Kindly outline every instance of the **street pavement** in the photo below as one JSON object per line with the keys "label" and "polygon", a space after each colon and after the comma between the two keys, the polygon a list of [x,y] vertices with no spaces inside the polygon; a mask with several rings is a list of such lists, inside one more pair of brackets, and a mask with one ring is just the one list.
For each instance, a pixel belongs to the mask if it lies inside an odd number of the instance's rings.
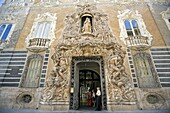
{"label": "street pavement", "polygon": [[0,108],[0,113],[170,113],[170,110],[143,110],[129,111],[103,111],[105,110],[100,111],[88,110],[76,110],[62,111],[44,111],[40,110],[26,109],[6,109]]}

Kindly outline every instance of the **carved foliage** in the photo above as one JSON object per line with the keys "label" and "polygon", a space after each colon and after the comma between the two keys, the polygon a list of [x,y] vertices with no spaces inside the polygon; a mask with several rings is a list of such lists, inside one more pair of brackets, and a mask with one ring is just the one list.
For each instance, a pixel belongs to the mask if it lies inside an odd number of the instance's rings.
{"label": "carved foliage", "polygon": [[[108,70],[107,72],[108,82],[108,88],[109,98],[108,98],[110,102],[115,102],[113,103],[119,104],[121,102],[135,102],[136,100],[136,96],[134,91],[132,87],[131,86],[131,80],[129,76],[125,71],[125,67],[123,66],[125,54],[125,52],[121,50],[120,46],[115,46],[114,49],[108,57],[106,58],[107,60],[106,62]],[[127,103],[130,104],[134,104],[132,103]]]}
{"label": "carved foliage", "polygon": [[[49,77],[46,82],[46,86],[43,90],[43,93],[41,103],[44,104],[50,102],[65,101],[69,101],[69,84],[68,82],[70,78],[70,72],[71,60],[73,56],[102,56],[106,65],[105,68],[105,75],[108,81],[108,92],[109,102],[133,102],[136,100],[135,93],[131,86],[130,76],[126,74],[123,64],[124,60],[123,62],[125,52],[122,50],[120,45],[115,42],[115,38],[112,35],[107,23],[107,16],[96,11],[96,7],[87,4],[83,6],[78,6],[76,13],[66,17],[66,26],[63,33],[61,40],[55,48],[55,52],[52,56],[52,59],[55,65],[55,66]],[[86,13],[91,14],[93,18],[93,24],[94,32],[90,33],[83,33],[79,31],[80,27],[81,15],[86,14]]]}
{"label": "carved foliage", "polygon": [[56,59],[54,60],[55,66],[50,74],[50,77],[47,79],[45,89],[44,87],[42,94],[43,92],[41,103],[48,102],[51,100],[54,102],[58,100],[58,101],[62,100],[60,101],[67,100],[68,98],[68,58],[61,56],[63,55],[59,52],[63,52],[62,51],[58,51],[59,53],[54,55],[53,54],[52,59]]}
{"label": "carved foliage", "polygon": [[68,100],[69,94],[68,84],[70,71],[69,69],[72,56],[103,56],[106,65],[107,64],[108,64],[106,70],[106,75],[108,82],[108,100],[111,102],[119,103],[126,102],[135,102],[136,100],[135,92],[131,86],[131,81],[129,76],[125,71],[125,69],[123,65],[124,61],[123,62],[125,52],[121,50],[121,48],[118,44],[112,43],[105,45],[101,45],[86,43],[87,44],[82,44],[72,45],[74,46],[66,45],[58,46],[57,45],[55,54],[53,54],[52,58],[54,62],[55,66],[52,72],[51,71],[51,76],[48,78],[46,82],[47,82],[46,87],[43,92],[43,101],[55,101]]}
{"label": "carved foliage", "polygon": [[[108,17],[107,19],[107,15],[101,13],[97,11],[96,12],[96,7],[92,5],[86,4],[84,5],[78,5],[77,8],[76,12],[70,15],[66,16],[65,23],[66,21],[66,26],[63,32],[63,41],[62,43],[68,44],[72,44],[76,43],[72,41],[76,40],[77,43],[81,43],[82,42],[82,38],[80,40],[80,37],[85,37],[89,38],[90,37],[95,37],[96,41],[105,42],[107,42],[112,39],[114,42],[115,40],[115,39],[111,33],[110,29],[107,23]],[[86,15],[89,14],[92,16],[92,24],[93,32],[91,33],[82,33],[81,30],[81,24],[83,15]]]}

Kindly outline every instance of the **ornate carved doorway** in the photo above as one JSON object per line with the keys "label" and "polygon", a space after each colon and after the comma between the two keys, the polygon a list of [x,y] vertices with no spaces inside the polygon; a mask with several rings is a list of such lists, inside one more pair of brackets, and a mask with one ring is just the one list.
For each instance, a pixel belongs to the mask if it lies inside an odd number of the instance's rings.
{"label": "ornate carved doorway", "polygon": [[85,108],[89,108],[87,102],[87,93],[89,89],[95,89],[98,87],[102,88],[101,89],[102,95],[102,107],[103,109],[107,109],[107,107],[106,102],[107,104],[106,95],[105,77],[104,74],[103,61],[102,57],[96,56],[98,57],[93,56],[95,57],[73,57],[72,62],[71,73],[71,77],[70,82],[71,82],[70,103],[70,109],[78,109],[83,107]]}
{"label": "ornate carved doorway", "polygon": [[[125,71],[124,61],[125,55],[125,51],[123,51],[120,45],[116,42],[116,38],[113,36],[111,31],[107,23],[107,15],[96,10],[97,9],[95,6],[87,4],[83,6],[79,5],[75,13],[66,17],[66,26],[61,37],[58,41],[59,41],[55,49],[54,53],[51,57],[54,63],[54,67],[46,81],[45,87],[42,91],[42,97],[40,103],[43,105],[47,104],[50,108],[51,105],[55,105],[56,109],[61,107],[67,110],[70,109],[78,109],[81,107],[80,100],[80,78],[80,74],[81,70],[90,70],[94,72],[98,73],[100,79],[99,80],[100,85],[102,94],[102,109],[111,109],[115,106],[120,105],[136,105],[136,96],[132,86],[131,85],[131,78]],[[83,18],[87,18],[88,23],[90,19],[90,27],[87,27]],[[88,65],[88,69],[83,65]],[[83,24],[82,28],[80,28],[82,22]],[[107,89],[107,97],[106,94],[106,87]],[[86,29],[84,32],[83,28]]]}

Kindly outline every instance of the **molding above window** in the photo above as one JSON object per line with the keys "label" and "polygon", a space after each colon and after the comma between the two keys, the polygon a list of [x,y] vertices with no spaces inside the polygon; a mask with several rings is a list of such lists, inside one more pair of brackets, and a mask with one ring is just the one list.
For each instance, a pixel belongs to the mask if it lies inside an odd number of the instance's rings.
{"label": "molding above window", "polygon": [[[153,39],[151,34],[147,31],[146,26],[142,18],[142,15],[138,13],[137,9],[136,11],[135,11],[127,9],[126,10],[120,11],[118,11],[119,15],[117,16],[119,21],[119,26],[121,31],[120,34],[120,38],[128,47],[133,48],[133,47],[137,49],[144,49],[144,48],[146,49],[151,46],[152,40]],[[139,31],[140,33],[140,35],[136,36],[128,36],[127,32],[126,27],[124,24],[125,19],[126,20],[130,21],[135,20],[137,22]]]}
{"label": "molding above window", "polygon": [[162,15],[162,17],[164,20],[169,30],[170,30],[170,8],[166,8],[168,9],[166,11],[162,11],[160,14]]}
{"label": "molding above window", "polygon": [[[37,18],[35,18],[32,28],[30,33],[26,39],[27,49],[31,51],[43,51],[49,47],[54,40],[55,38],[55,32],[54,34],[56,23],[56,18],[57,20],[56,14],[50,13],[49,12],[42,14],[38,14]],[[48,36],[46,37],[36,37],[37,32],[41,31],[36,29],[38,28],[38,26],[43,23],[49,23],[51,24],[47,27],[49,27],[48,30],[50,30],[46,32],[48,32]]]}

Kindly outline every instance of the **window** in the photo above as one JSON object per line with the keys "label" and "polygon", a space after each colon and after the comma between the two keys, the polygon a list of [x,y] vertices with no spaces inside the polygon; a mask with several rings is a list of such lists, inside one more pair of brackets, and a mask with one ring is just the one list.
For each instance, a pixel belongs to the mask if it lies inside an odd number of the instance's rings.
{"label": "window", "polygon": [[[29,47],[31,44],[29,43],[33,41],[33,42],[37,47],[37,43],[39,45],[40,43],[41,47],[43,45],[48,45],[48,46],[51,45],[51,44],[54,40],[55,39],[55,35],[54,30],[55,32],[56,18],[57,20],[56,14],[50,13],[48,12],[43,14],[39,14],[38,13],[37,18],[34,19],[34,22],[30,33],[26,39],[27,46]],[[46,47],[47,47],[47,46],[43,46]]]}
{"label": "window", "polygon": [[[141,49],[140,47],[142,46],[147,48],[149,46],[150,48],[153,39],[151,34],[147,31],[146,26],[142,18],[142,16],[137,10],[133,10],[125,9],[127,10],[118,11],[119,15],[117,16],[119,20],[120,34],[120,39],[129,47],[133,47],[130,49],[138,49],[138,47]],[[143,49],[145,49],[144,47]]]}
{"label": "window", "polygon": [[10,31],[12,27],[12,24],[4,24],[0,25],[0,40],[5,41],[7,38]]}
{"label": "window", "polygon": [[50,30],[51,22],[39,22],[37,25],[35,34],[35,38],[48,38],[48,37]]}
{"label": "window", "polygon": [[41,74],[41,70],[43,58],[41,55],[35,54],[33,55],[31,55],[28,59],[24,74],[22,80],[21,87],[38,87],[39,83],[40,76]]}
{"label": "window", "polygon": [[139,85],[139,87],[158,87],[160,86],[158,80],[158,75],[156,73],[156,69],[155,71],[153,63],[149,54],[145,53],[138,53],[132,58],[134,58],[134,62],[136,74],[138,79]]}
{"label": "window", "polygon": [[0,8],[2,6],[3,2],[3,1],[4,0],[0,1]]}
{"label": "window", "polygon": [[128,36],[136,36],[140,35],[140,31],[138,27],[137,21],[136,20],[132,20],[128,21],[130,20],[125,20],[124,23],[127,33]]}

